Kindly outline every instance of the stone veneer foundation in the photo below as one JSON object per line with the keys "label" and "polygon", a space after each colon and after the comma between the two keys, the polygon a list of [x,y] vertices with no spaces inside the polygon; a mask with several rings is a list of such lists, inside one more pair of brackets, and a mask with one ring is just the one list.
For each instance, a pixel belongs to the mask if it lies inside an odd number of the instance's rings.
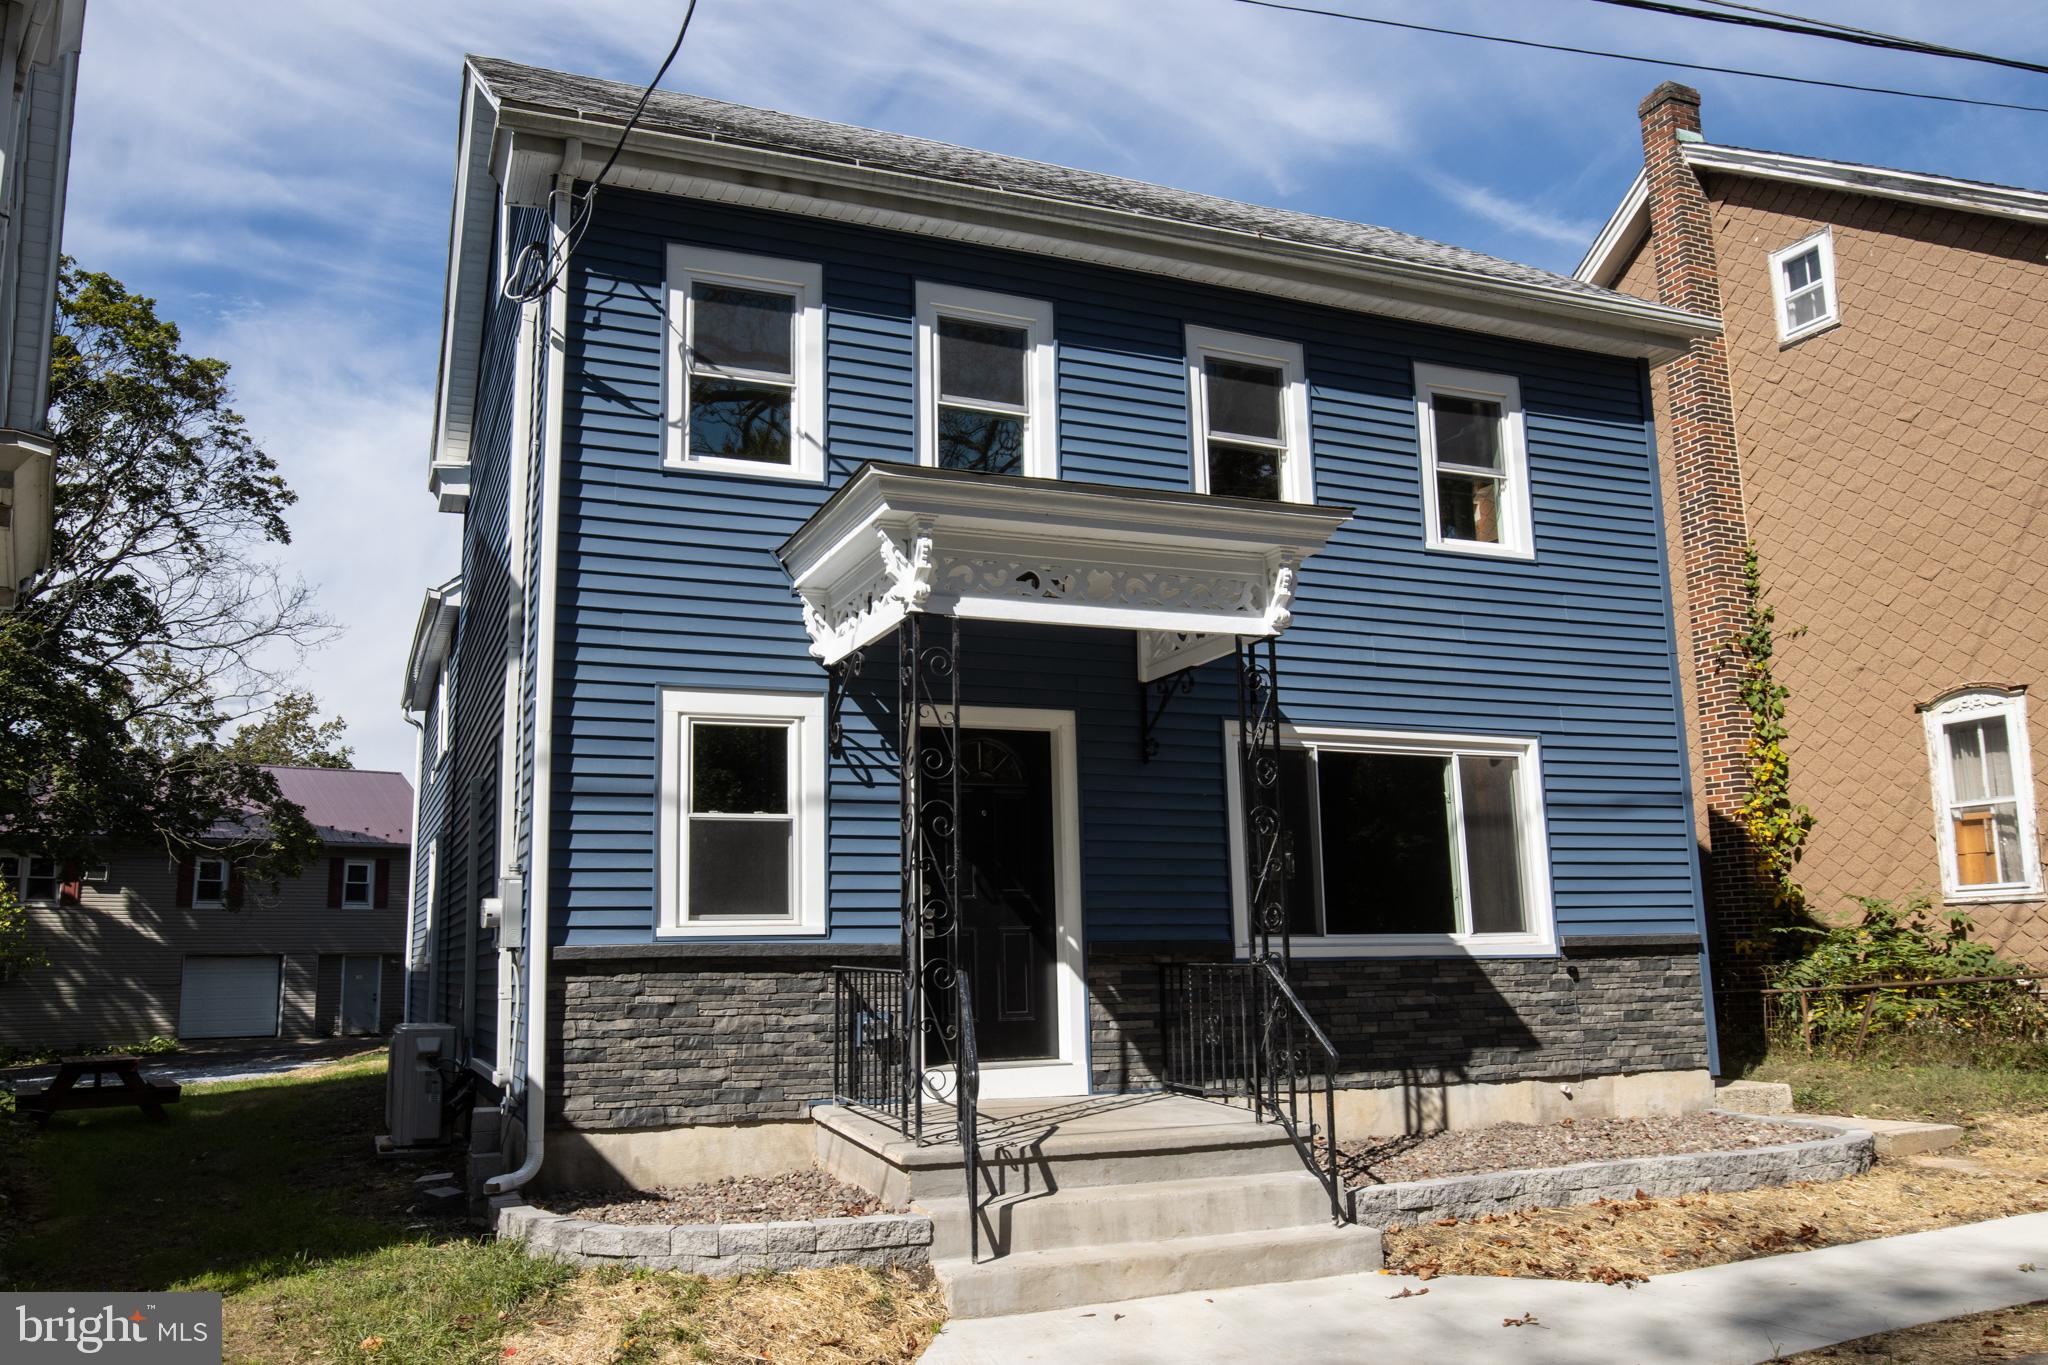
{"label": "stone veneer foundation", "polygon": [[[559,949],[551,985],[550,1115],[556,1123],[588,1133],[803,1120],[810,1104],[831,1097],[831,965],[842,960],[874,966],[894,959],[893,948],[741,946],[678,952],[641,947]],[[1296,990],[1342,1052],[1340,1083],[1363,1090],[1554,1082],[1645,1073],[1703,1073],[1708,1065],[1697,944],[1636,940],[1569,943],[1563,958],[1297,960],[1291,971]],[[1156,1089],[1164,1061],[1166,970],[1172,963],[1222,958],[1225,948],[1097,945],[1090,950],[1088,973],[1093,1085],[1098,1092]],[[1703,1108],[1711,1090],[1702,1086],[1699,1099],[1667,1107]]]}

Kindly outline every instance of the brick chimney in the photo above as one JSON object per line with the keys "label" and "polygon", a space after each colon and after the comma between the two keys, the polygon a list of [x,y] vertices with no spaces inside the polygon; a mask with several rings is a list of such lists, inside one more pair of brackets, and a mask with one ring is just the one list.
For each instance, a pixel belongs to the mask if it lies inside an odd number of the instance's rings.
{"label": "brick chimney", "polygon": [[[1744,561],[1749,535],[1725,344],[1717,336],[1692,340],[1686,354],[1664,368],[1669,407],[1662,443],[1674,469],[1699,733],[1697,760],[1709,839],[1702,866],[1709,937],[1721,1007],[1716,1011],[1724,1034],[1753,1032],[1761,1021],[1756,999],[1728,995],[1761,985],[1757,960],[1736,951],[1736,944],[1758,938],[1771,899],[1737,813],[1750,791],[1748,749],[1752,719],[1741,695],[1742,668],[1733,644],[1747,625]],[[1660,302],[1718,320],[1723,310],[1711,208],[1699,179],[1682,157],[1683,142],[1700,138],[1700,94],[1687,86],[1665,81],[1639,105],[1653,258]]]}

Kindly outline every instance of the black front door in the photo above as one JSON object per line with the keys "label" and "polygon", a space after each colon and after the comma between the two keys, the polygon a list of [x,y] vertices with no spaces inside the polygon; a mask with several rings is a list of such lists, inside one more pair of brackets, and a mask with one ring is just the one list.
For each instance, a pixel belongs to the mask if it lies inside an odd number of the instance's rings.
{"label": "black front door", "polygon": [[972,978],[978,1051],[984,1061],[1048,1060],[1058,1058],[1057,931],[1051,736],[1045,732],[962,729],[960,733],[961,864],[959,961]]}

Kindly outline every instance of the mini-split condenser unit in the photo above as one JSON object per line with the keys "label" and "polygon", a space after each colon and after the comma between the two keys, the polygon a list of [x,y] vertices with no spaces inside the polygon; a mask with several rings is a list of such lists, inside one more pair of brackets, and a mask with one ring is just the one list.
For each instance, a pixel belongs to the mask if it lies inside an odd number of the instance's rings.
{"label": "mini-split condenser unit", "polygon": [[437,1023],[407,1023],[398,1025],[391,1035],[387,1077],[387,1121],[390,1146],[398,1148],[435,1145],[444,1140],[442,1061],[453,1056],[457,1041],[453,1025]]}

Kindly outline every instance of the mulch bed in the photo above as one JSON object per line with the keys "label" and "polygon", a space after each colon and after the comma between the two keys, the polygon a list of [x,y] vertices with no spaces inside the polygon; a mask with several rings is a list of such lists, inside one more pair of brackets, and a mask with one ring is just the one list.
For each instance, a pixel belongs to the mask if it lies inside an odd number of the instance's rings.
{"label": "mulch bed", "polygon": [[1370,1137],[1339,1143],[1347,1184],[1383,1184],[1513,1170],[1541,1169],[1587,1162],[1722,1151],[1818,1140],[1829,1134],[1811,1127],[1705,1113],[1680,1116],[1628,1118],[1568,1119],[1552,1125],[1500,1124],[1478,1129],[1389,1138]]}
{"label": "mulch bed", "polygon": [[868,1191],[841,1181],[820,1170],[812,1169],[764,1177],[732,1177],[685,1187],[644,1191],[566,1191],[536,1199],[537,1204],[548,1211],[603,1222],[626,1224],[699,1224],[772,1222],[860,1216],[886,1210]]}

